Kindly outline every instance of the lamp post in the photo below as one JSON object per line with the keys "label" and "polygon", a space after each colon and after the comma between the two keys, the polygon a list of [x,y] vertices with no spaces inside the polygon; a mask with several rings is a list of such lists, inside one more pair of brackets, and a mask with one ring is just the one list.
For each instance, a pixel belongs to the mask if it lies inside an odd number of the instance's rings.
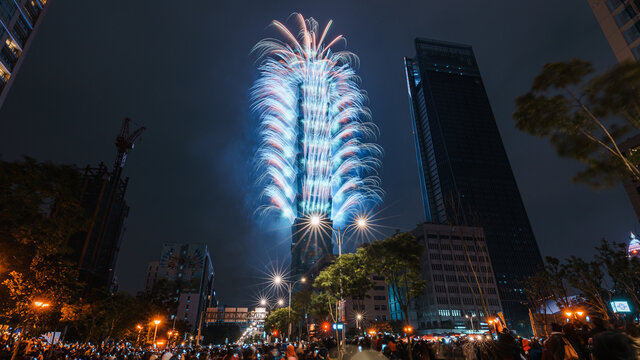
{"label": "lamp post", "polygon": [[161,320],[157,319],[152,322],[155,324],[154,336],[153,340],[154,348],[155,346],[156,338],[158,326],[161,322]]}
{"label": "lamp post", "polygon": [[[304,277],[300,278],[300,279],[293,282],[288,282],[284,280],[282,276],[276,275],[273,279],[273,283],[277,286],[283,285],[287,287],[288,291],[288,339],[291,335],[291,304],[292,290],[294,286],[298,283],[306,283],[306,278]],[[283,300],[282,299],[278,300],[278,305],[282,306]]]}
{"label": "lamp post", "polygon": [[[14,345],[14,350],[11,357],[11,360],[15,360],[17,358],[18,350],[19,350],[22,339],[25,332],[25,328],[27,327],[26,320],[25,323]],[[45,301],[37,300],[33,302],[33,306],[35,307],[36,312],[38,312],[50,307],[51,304]],[[36,320],[34,320],[34,329],[36,324]]]}
{"label": "lamp post", "polygon": [[362,314],[358,313],[357,315],[356,313],[356,326],[360,331],[360,322],[362,319]]}
{"label": "lamp post", "polygon": [[139,347],[139,340],[141,332],[143,328],[142,326],[138,324],[137,326],[136,326],[138,330],[137,341],[136,339],[136,343]]}
{"label": "lamp post", "polygon": [[469,319],[471,325],[471,329],[472,333],[475,331],[474,326],[473,317],[474,319],[475,315],[476,314],[468,315],[469,314],[465,315],[465,318]]}
{"label": "lamp post", "polygon": [[[342,263],[341,259],[342,253],[342,246],[345,234],[349,230],[355,228],[365,229],[368,225],[367,217],[358,217],[355,222],[348,225],[343,229],[339,226],[337,230],[330,226],[332,233],[336,235],[336,239],[338,247],[338,257],[340,268],[340,299],[339,308],[343,305],[344,301],[343,297],[342,280]],[[345,340],[345,330],[343,326],[342,342],[338,336],[338,352],[340,360],[343,358],[343,352]],[[310,226],[317,227],[321,226],[322,219],[317,215],[312,215],[310,218]],[[336,331],[338,334],[338,327],[336,324]],[[339,321],[343,321],[340,317]]]}

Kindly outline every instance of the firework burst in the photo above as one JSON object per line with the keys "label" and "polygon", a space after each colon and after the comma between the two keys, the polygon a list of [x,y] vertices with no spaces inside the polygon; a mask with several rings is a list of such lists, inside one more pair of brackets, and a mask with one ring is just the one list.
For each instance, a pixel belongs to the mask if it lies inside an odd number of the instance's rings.
{"label": "firework burst", "polygon": [[374,204],[380,202],[382,194],[376,174],[380,164],[381,148],[373,142],[378,129],[370,121],[370,110],[365,106],[366,96],[360,88],[353,66],[357,63],[357,57],[348,51],[333,51],[332,47],[343,39],[342,34],[331,40],[327,38],[332,21],[320,32],[318,24],[313,18],[305,19],[299,14],[295,14],[300,30],[297,36],[279,21],[271,23],[283,36],[284,40],[264,39],[252,49],[262,61],[259,67],[259,77],[252,89],[252,108],[259,116],[261,141],[256,157],[259,183],[264,186],[263,196],[269,202],[262,209],[277,212],[292,223],[297,218],[316,216],[326,217],[339,224],[362,211],[366,204]]}

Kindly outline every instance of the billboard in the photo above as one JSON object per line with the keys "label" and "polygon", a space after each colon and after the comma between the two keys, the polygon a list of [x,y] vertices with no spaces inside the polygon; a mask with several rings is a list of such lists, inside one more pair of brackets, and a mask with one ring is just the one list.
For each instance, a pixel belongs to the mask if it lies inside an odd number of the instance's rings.
{"label": "billboard", "polygon": [[631,311],[630,307],[627,301],[613,301],[610,303],[614,313],[630,313]]}

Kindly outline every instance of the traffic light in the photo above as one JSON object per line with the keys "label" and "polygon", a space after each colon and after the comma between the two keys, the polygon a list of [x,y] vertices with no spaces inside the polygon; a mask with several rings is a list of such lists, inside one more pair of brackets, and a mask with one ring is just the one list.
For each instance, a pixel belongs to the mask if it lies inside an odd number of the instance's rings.
{"label": "traffic light", "polygon": [[275,329],[272,333],[273,336],[278,336],[278,331],[276,330]]}
{"label": "traffic light", "polygon": [[328,332],[330,329],[330,324],[328,322],[324,322],[322,325],[322,327],[323,331]]}

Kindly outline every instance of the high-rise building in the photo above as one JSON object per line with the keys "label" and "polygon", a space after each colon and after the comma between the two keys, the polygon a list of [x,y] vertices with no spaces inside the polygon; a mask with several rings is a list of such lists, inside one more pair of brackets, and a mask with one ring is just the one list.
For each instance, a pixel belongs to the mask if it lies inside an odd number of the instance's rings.
{"label": "high-rise building", "polygon": [[0,30],[0,107],[4,102],[10,87],[23,61],[25,55],[39,26],[44,13],[48,5],[49,0],[0,0],[0,23],[2,23]]}
{"label": "high-rise building", "polygon": [[331,20],[323,30],[315,19],[295,14],[300,31],[291,31],[278,21],[273,21],[274,28],[281,30],[284,40],[264,39],[253,48],[264,57],[258,70],[260,74],[253,88],[253,108],[259,114],[261,143],[257,153],[259,180],[264,186],[263,194],[268,200],[267,209],[273,210],[292,225],[291,274],[296,280],[318,266],[321,260],[329,258],[333,252],[332,240],[333,228],[345,223],[370,203],[381,199],[378,178],[374,176],[379,162],[377,158],[381,151],[378,145],[371,143],[375,131],[368,119],[370,114],[365,106],[366,96],[359,86],[359,82],[351,62],[355,55],[333,49],[342,37],[329,38]]}
{"label": "high-rise building", "polygon": [[[149,263],[145,284],[145,291],[148,297],[155,292],[165,292],[173,297],[168,321],[187,321],[192,331],[197,331],[197,327],[202,325],[200,320],[208,307],[217,306],[214,287],[214,270],[207,245],[200,243],[165,243],[162,248],[160,260]],[[163,287],[158,289],[153,287]]]}
{"label": "high-rise building", "polygon": [[640,16],[640,1],[636,0],[588,0],[589,3],[616,57],[619,62],[626,60],[640,59]]}
{"label": "high-rise building", "polygon": [[[421,259],[422,278],[428,281],[424,293],[411,304],[409,314],[409,321],[417,332],[421,334],[455,332],[483,332],[488,330],[488,320],[497,318],[502,309],[490,257],[482,229],[477,227],[424,223],[412,231],[417,240],[424,246],[425,251]],[[390,298],[392,318],[397,321],[402,318],[400,307]]]}
{"label": "high-rise building", "polygon": [[423,39],[415,39],[416,58],[405,58],[405,65],[425,214],[427,222],[474,226],[483,228],[497,282],[503,309],[512,329],[530,332],[525,294],[522,288],[523,281],[536,272],[542,261],[541,256],[499,133],[472,48],[467,45]]}

